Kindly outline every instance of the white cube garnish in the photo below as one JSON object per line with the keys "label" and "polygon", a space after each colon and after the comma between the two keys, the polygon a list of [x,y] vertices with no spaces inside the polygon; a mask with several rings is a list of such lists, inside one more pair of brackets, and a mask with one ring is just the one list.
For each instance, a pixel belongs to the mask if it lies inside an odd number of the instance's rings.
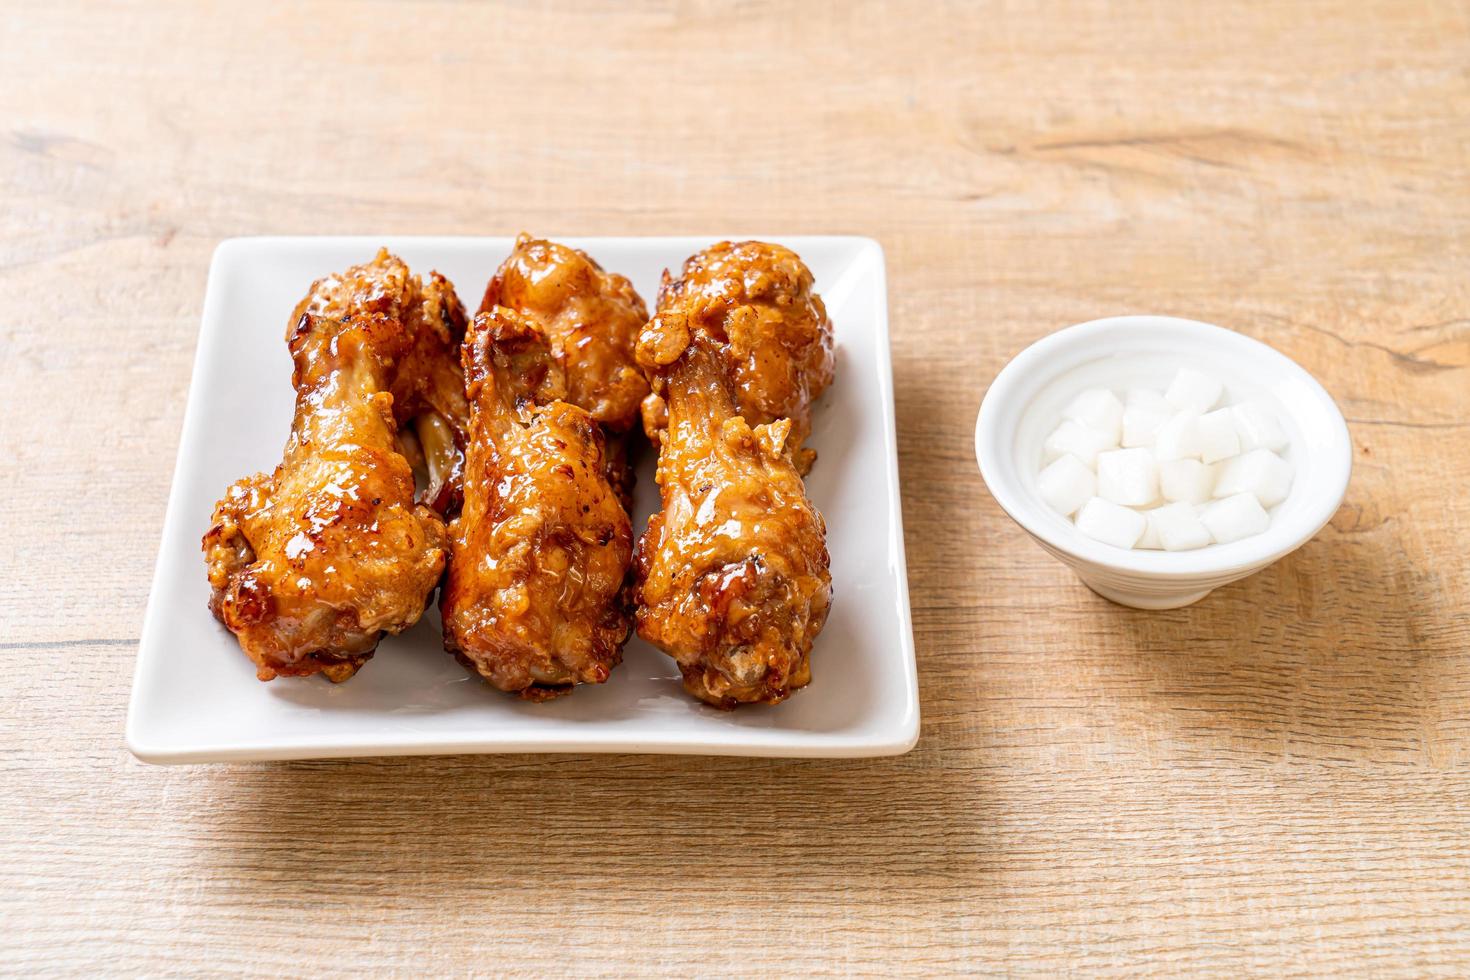
{"label": "white cube garnish", "polygon": [[1111,391],[1101,388],[1084,390],[1074,398],[1063,411],[1063,417],[1075,421],[1088,428],[1108,435],[1115,446],[1120,441],[1124,405]]}
{"label": "white cube garnish", "polygon": [[1163,549],[1169,551],[1191,550],[1207,546],[1212,542],[1212,534],[1201,521],[1194,506],[1186,502],[1178,502],[1150,511],[1147,516],[1151,527],[1155,531]]}
{"label": "white cube garnish", "polygon": [[1097,495],[1111,502],[1128,506],[1145,506],[1154,502],[1158,496],[1158,470],[1152,453],[1146,448],[1115,449],[1100,453],[1097,458]]}
{"label": "white cube garnish", "polygon": [[1136,549],[1151,550],[1162,550],[1163,546],[1159,538],[1157,526],[1152,517],[1155,511],[1150,510],[1141,512],[1146,520],[1145,530],[1134,546]]}
{"label": "white cube garnish", "polygon": [[1177,372],[1165,393],[1166,400],[1177,409],[1202,414],[1212,409],[1223,393],[1223,386],[1221,382],[1199,371],[1184,367]]}
{"label": "white cube garnish", "polygon": [[1174,414],[1175,409],[1159,391],[1146,388],[1132,388],[1127,391],[1125,397],[1125,407],[1135,407],[1166,415]]}
{"label": "white cube garnish", "polygon": [[1089,466],[1095,466],[1098,452],[1118,447],[1117,440],[1104,433],[1089,428],[1073,420],[1068,419],[1062,422],[1045,441],[1044,448],[1047,463],[1066,454],[1072,454]]}
{"label": "white cube garnish", "polygon": [[1197,427],[1198,415],[1191,412],[1179,412],[1162,424],[1156,432],[1153,449],[1156,459],[1161,462],[1184,458],[1198,458],[1200,454],[1198,444]]}
{"label": "white cube garnish", "polygon": [[1089,499],[1096,495],[1097,479],[1092,469],[1075,456],[1068,454],[1058,458],[1041,471],[1038,477],[1038,491],[1047,505],[1063,516],[1070,516]]}
{"label": "white cube garnish", "polygon": [[1200,520],[1209,531],[1215,542],[1225,544],[1258,534],[1266,530],[1270,522],[1270,517],[1253,494],[1243,492],[1209,504],[1200,516]]}
{"label": "white cube garnish", "polygon": [[1292,483],[1291,465],[1269,450],[1257,449],[1223,462],[1213,493],[1214,498],[1223,498],[1245,493],[1253,495],[1264,509],[1275,506],[1288,496]]}
{"label": "white cube garnish", "polygon": [[1124,410],[1122,418],[1122,446],[1128,448],[1153,446],[1157,431],[1170,417],[1170,413],[1156,411],[1146,407],[1135,405],[1127,405]]}
{"label": "white cube garnish", "polygon": [[1161,497],[1172,502],[1184,501],[1193,504],[1202,504],[1211,499],[1216,477],[1216,468],[1194,459],[1168,460],[1159,464],[1159,476]]}
{"label": "white cube garnish", "polygon": [[1203,463],[1210,463],[1236,456],[1240,451],[1240,443],[1231,409],[1221,409],[1201,415],[1195,423],[1195,438]]}
{"label": "white cube garnish", "polygon": [[1258,449],[1280,451],[1288,445],[1288,439],[1275,414],[1260,401],[1249,401],[1230,407],[1243,452]]}
{"label": "white cube garnish", "polygon": [[1076,525],[1080,532],[1096,540],[1125,549],[1132,548],[1143,535],[1147,522],[1143,514],[1095,496],[1085,503],[1077,514]]}
{"label": "white cube garnish", "polygon": [[1118,547],[1181,551],[1232,542],[1266,530],[1271,520],[1268,510],[1290,495],[1293,467],[1273,451],[1289,444],[1276,410],[1264,399],[1216,408],[1226,393],[1222,382],[1201,371],[1185,367],[1177,371],[1165,392],[1140,386],[1121,391],[1097,387],[1084,390],[1068,401],[1061,421],[1043,443],[1043,468],[1037,476],[1037,491],[1043,502],[1090,537]]}

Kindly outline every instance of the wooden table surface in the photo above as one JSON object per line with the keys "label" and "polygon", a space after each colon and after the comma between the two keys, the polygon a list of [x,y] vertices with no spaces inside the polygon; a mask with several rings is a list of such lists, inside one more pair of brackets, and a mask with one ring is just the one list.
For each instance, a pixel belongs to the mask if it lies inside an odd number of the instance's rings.
{"label": "wooden table surface", "polygon": [[[4,501],[0,505],[0,645],[7,669],[0,724],[0,970],[57,972],[678,974],[958,972],[1463,975],[1470,970],[1470,11],[1464,3],[884,3],[464,3],[142,4],[8,1],[0,14],[0,385]],[[165,768],[136,763],[121,744],[126,701],[180,430],[210,252],[221,238],[257,233],[510,234],[525,228],[543,234],[858,233],[887,249],[906,541],[924,717],[918,748],[899,759],[836,762],[646,757],[459,757]],[[1096,599],[1004,517],[976,474],[970,436],[981,393],[1007,358],[1047,332],[1082,319],[1137,310],[1199,317],[1265,340],[1314,371],[1350,418],[1356,465],[1346,504],[1316,540],[1268,570],[1183,611],[1141,614]],[[818,684],[841,651],[817,652]]]}

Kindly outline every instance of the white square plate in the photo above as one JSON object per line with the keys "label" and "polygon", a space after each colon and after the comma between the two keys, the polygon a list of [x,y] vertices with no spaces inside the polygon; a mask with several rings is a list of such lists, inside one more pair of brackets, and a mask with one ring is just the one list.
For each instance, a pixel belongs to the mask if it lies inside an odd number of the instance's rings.
{"label": "white square plate", "polygon": [[[162,763],[469,752],[654,752],[768,756],[845,757],[902,754],[917,740],[919,711],[901,522],[883,255],[876,241],[853,237],[779,238],[810,265],[835,327],[837,379],[814,407],[811,443],[821,454],[806,487],[827,520],[835,596],[830,617],[812,652],[813,682],[781,705],[725,712],[699,704],[683,693],[673,661],[635,637],[609,681],[539,705],[494,692],[445,654],[435,611],[402,635],[386,638],[356,678],[337,686],[319,677],[259,682],[232,635],[212,619],[200,542],[216,500],[233,479],[277,465],[292,418],[291,364],[282,338],[290,311],[317,277],[370,259],[383,244],[420,273],[442,271],[473,310],[488,279],[513,245],[510,238],[386,237],[237,238],[220,244],[211,266],[196,361],[159,557],[142,633],[127,727],[127,746],[141,760]],[[677,270],[687,256],[719,238],[562,238],[630,279],[651,304],[663,268]],[[634,527],[640,533],[658,496],[647,458],[639,474]]]}

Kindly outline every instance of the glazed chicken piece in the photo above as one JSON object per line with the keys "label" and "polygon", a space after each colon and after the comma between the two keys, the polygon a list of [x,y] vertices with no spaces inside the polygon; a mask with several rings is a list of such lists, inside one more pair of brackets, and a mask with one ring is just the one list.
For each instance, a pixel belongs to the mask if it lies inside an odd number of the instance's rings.
{"label": "glazed chicken piece", "polygon": [[752,427],[741,414],[739,395],[744,359],[731,354],[732,338],[770,312],[769,306],[728,302],[740,288],[700,290],[675,286],[661,295],[660,310],[641,335],[637,356],[668,407],[657,470],[662,505],[639,542],[635,559],[638,634],[676,659],[689,693],[721,709],[754,702],[778,703],[810,680],[809,656],[813,641],[825,623],[832,597],[824,519],[808,499],[793,455],[795,422],[783,418]]}
{"label": "glazed chicken piece", "polygon": [[567,401],[586,410],[612,432],[626,432],[637,424],[640,403],[650,388],[633,355],[638,336],[648,317],[646,306],[626,277],[606,272],[583,251],[523,234],[488,285],[480,307],[482,314],[502,305],[532,320],[543,332],[566,377]]}
{"label": "glazed chicken piece", "polygon": [[608,476],[625,508],[631,512],[634,478],[626,435],[638,425],[641,400],[650,392],[648,384],[633,355],[638,335],[649,316],[644,302],[625,277],[607,272],[583,251],[521,233],[514,248],[488,284],[479,310],[483,313],[501,305],[531,319],[541,329],[566,378],[567,401],[588,411],[605,428]]}
{"label": "glazed chicken piece", "polygon": [[568,693],[576,683],[601,683],[621,660],[621,648],[631,634],[626,585],[632,547],[631,521],[606,476],[602,429],[590,414],[567,401],[564,374],[535,323],[507,309],[496,307],[475,317],[462,349],[470,406],[464,508],[450,527],[450,561],[440,601],[446,648],[499,689],[536,701]]}
{"label": "glazed chicken piece", "polygon": [[[791,420],[790,449],[802,475],[808,472],[817,454],[803,446],[810,433],[810,405],[833,380],[834,364],[832,327],[821,299],[813,290],[813,275],[795,252],[781,246],[757,241],[722,242],[692,256],[685,262],[681,278],[673,281],[666,270],[658,299],[658,308],[720,306],[729,312],[723,319],[706,324],[717,344],[711,349],[722,361],[738,413],[753,427],[785,418]],[[643,425],[650,441],[656,446],[667,423],[667,397],[660,374],[651,375],[652,391],[642,406]]]}
{"label": "glazed chicken piece", "polygon": [[263,680],[321,672],[339,683],[351,676],[373,653],[382,635],[401,632],[420,618],[445,564],[446,530],[439,516],[414,502],[414,476],[398,448],[390,383],[399,357],[411,344],[399,321],[382,315],[360,316],[344,321],[306,314],[289,340],[296,394],[295,418],[282,461],[272,474],[257,474],[234,483],[215,507],[212,525],[203,540],[215,616],[235,634]]}
{"label": "glazed chicken piece", "polygon": [[467,321],[465,310],[451,283],[436,271],[426,281],[411,273],[405,262],[381,248],[372,262],[350,267],[344,272],[317,280],[292,314],[291,330],[305,313],[341,318],[368,313],[384,314],[402,322],[409,346],[397,359],[391,377],[394,416],[400,428],[405,452],[413,463],[423,462],[427,479],[423,500],[441,514],[452,514],[459,506],[468,411],[459,352]]}

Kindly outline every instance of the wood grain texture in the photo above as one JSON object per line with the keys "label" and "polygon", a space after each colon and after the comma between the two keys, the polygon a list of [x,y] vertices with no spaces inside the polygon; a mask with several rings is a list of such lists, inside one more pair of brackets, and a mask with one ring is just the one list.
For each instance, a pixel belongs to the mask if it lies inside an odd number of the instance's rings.
{"label": "wood grain texture", "polygon": [[[1470,8],[1458,2],[1018,3],[507,3],[95,4],[9,0],[0,14],[0,393],[0,456],[8,492],[0,506],[0,645],[8,669],[0,727],[0,967],[8,972],[334,974],[964,973],[1463,975],[1470,970],[1470,48]],[[463,757],[181,768],[139,765],[121,746],[126,697],[178,439],[209,255],[219,238],[254,233],[512,234],[859,233],[880,238],[888,254],[905,523],[924,718],[917,750],[892,761],[831,762],[635,757]],[[978,480],[969,438],[983,388],[1008,357],[1053,328],[1134,310],[1197,316],[1266,340],[1316,372],[1350,418],[1357,465],[1346,505],[1316,540],[1270,569],[1181,612],[1138,614],[1096,599],[1006,520]]]}

